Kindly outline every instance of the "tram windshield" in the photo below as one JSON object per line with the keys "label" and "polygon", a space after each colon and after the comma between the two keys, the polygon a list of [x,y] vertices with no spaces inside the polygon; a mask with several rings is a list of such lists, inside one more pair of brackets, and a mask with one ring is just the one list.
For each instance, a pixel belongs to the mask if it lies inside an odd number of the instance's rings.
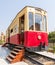
{"label": "tram windshield", "polygon": [[47,31],[47,23],[46,16],[44,14],[43,16],[40,14],[36,13],[35,15],[31,12],[29,12],[29,30],[34,30],[35,28],[35,31]]}
{"label": "tram windshield", "polygon": [[35,30],[38,31],[42,30],[42,16],[39,14],[35,14]]}

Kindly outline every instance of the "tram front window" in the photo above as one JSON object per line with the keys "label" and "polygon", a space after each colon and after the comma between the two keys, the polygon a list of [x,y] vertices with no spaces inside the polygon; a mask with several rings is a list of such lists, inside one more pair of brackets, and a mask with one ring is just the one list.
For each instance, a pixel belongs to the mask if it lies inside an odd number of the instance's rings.
{"label": "tram front window", "polygon": [[34,27],[33,24],[34,26],[33,21],[34,23],[33,18],[33,13],[31,12],[29,12],[29,30],[33,30],[34,28]]}
{"label": "tram front window", "polygon": [[[29,30],[34,30],[34,26],[35,28],[35,31],[45,31],[46,33],[47,29],[47,20],[45,15],[41,16],[43,15],[37,13],[35,14],[34,14],[31,12],[29,12]],[[33,16],[35,15],[35,17]],[[42,21],[42,19],[43,19],[43,20]],[[35,24],[36,25],[34,25],[34,24]]]}
{"label": "tram front window", "polygon": [[42,29],[42,15],[38,14],[35,14],[35,31],[41,31]]}

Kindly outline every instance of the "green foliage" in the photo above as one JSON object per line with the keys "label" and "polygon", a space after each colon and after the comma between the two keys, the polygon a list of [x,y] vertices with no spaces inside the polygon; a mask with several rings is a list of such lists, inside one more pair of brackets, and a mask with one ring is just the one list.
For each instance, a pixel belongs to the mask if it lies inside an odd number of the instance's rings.
{"label": "green foliage", "polygon": [[55,45],[53,48],[54,54],[55,52]]}
{"label": "green foliage", "polygon": [[50,33],[49,33],[48,37],[50,42],[53,42],[54,44],[55,40],[55,31]]}
{"label": "green foliage", "polygon": [[0,40],[0,45],[3,44],[3,41]]}

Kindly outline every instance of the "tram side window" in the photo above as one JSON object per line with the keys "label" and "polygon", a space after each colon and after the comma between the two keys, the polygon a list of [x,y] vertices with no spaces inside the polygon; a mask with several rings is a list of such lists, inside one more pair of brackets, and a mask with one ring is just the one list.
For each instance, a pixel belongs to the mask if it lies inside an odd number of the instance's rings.
{"label": "tram side window", "polygon": [[13,29],[11,29],[11,34],[13,31]]}
{"label": "tram side window", "polygon": [[16,24],[14,27],[14,33],[17,33],[18,31],[18,26]]}
{"label": "tram side window", "polygon": [[34,26],[33,21],[33,13],[31,12],[29,12],[29,30],[33,30],[34,28],[34,27],[33,24]]}
{"label": "tram side window", "polygon": [[35,14],[35,30],[37,31],[41,31],[42,29],[42,16],[39,14]]}

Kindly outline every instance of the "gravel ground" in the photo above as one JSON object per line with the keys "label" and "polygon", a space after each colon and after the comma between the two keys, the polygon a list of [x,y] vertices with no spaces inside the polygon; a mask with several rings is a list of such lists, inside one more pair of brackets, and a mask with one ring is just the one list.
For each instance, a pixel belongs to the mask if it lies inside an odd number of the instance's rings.
{"label": "gravel ground", "polygon": [[[48,58],[40,56],[41,55],[35,54],[33,54],[29,55],[31,54],[27,55],[31,57],[29,58],[32,58],[37,61],[43,63],[43,65],[48,65],[46,64],[51,65],[55,65],[55,61],[52,60]],[[39,63],[35,64],[33,60],[32,62],[30,59],[26,59],[25,57],[25,62],[29,64],[29,65],[40,65],[38,64]]]}
{"label": "gravel ground", "polygon": [[39,65],[37,62],[37,64],[32,61],[29,59],[24,59],[24,63],[25,62],[29,65]]}

